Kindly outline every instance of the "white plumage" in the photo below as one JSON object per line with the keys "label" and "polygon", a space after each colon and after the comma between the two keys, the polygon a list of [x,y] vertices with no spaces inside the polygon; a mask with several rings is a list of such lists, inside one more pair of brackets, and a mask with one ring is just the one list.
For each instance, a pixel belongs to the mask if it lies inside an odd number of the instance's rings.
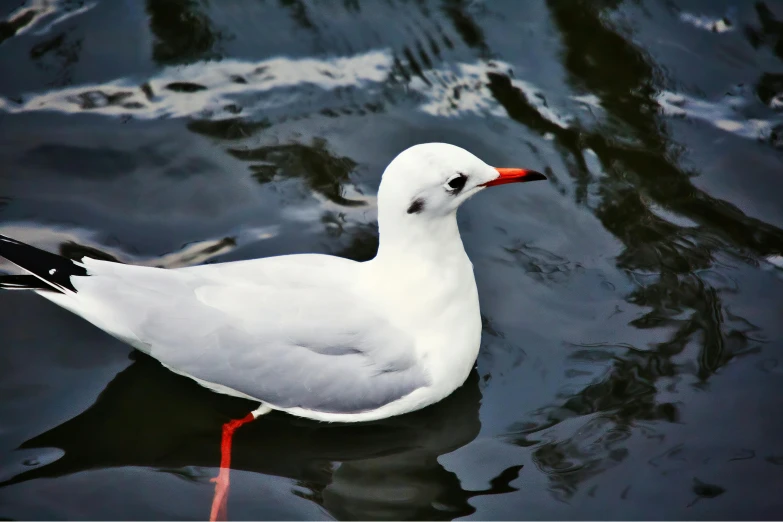
{"label": "white plumage", "polygon": [[538,173],[516,169],[494,169],[461,148],[444,144],[424,144],[405,150],[386,168],[378,194],[380,246],[376,259],[362,263],[325,255],[294,255],[168,270],[86,259],[74,264],[72,275],[64,274],[60,264],[56,282],[45,259],[27,260],[30,248],[0,235],[0,253],[53,287],[37,292],[162,362],[167,367],[219,392],[255,399],[267,407],[318,420],[348,422],[372,420],[415,410],[443,399],[463,383],[475,362],[482,332],[479,305],[472,265],[464,251],[456,221],[458,205],[488,185],[544,178]]}

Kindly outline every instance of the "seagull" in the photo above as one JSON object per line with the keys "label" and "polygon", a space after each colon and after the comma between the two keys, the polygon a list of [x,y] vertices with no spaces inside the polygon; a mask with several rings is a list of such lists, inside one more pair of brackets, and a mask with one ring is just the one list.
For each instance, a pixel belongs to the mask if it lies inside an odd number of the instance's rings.
{"label": "seagull", "polygon": [[32,290],[157,360],[166,367],[214,391],[255,401],[260,406],[242,419],[224,424],[220,468],[210,520],[225,519],[231,439],[237,427],[273,410],[326,422],[359,422],[377,420],[417,410],[444,399],[465,382],[478,356],[482,326],[473,266],[464,250],[455,216],[460,205],[489,186],[547,179],[536,171],[514,168],[493,168],[469,152],[451,144],[429,143],[413,146],[397,155],[384,171],[378,192],[379,247],[376,257],[363,263],[323,254],[301,254],[170,269],[130,265],[85,257],[76,262],[0,235],[0,255],[31,274],[0,277],[0,288]]}
{"label": "seagull", "polygon": [[469,198],[490,186],[547,179],[531,169],[493,168],[463,148],[443,143],[413,145],[396,156],[384,171],[377,196],[379,245],[376,257],[363,263],[324,254],[298,254],[172,269],[138,266],[89,258],[73,261],[0,235],[0,255],[32,275],[0,277],[0,287],[30,289],[161,362],[166,367],[214,391],[256,401],[260,411],[277,410],[320,421],[345,422],[371,421],[414,411],[440,401],[464,383],[477,358],[482,327],[473,266],[464,250],[456,219],[457,208]]}

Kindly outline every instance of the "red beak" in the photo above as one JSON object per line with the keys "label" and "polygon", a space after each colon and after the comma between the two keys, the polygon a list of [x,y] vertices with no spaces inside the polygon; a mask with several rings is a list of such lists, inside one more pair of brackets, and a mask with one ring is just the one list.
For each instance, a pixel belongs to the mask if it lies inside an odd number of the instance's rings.
{"label": "red beak", "polygon": [[514,168],[495,168],[499,173],[498,177],[486,183],[482,184],[482,186],[492,186],[510,183],[526,182],[547,179],[544,175],[536,171]]}

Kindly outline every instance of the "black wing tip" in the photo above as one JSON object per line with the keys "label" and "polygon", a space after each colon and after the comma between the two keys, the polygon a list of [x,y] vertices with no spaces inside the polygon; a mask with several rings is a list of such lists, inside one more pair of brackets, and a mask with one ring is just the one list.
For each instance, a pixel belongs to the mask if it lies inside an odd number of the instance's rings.
{"label": "black wing tip", "polygon": [[[51,290],[77,292],[71,281],[71,276],[87,276],[88,274],[85,268],[66,258],[31,246],[4,235],[0,234],[0,255],[30,273],[42,282],[46,283],[46,289]],[[18,289],[23,288],[11,281],[12,287],[5,287]]]}
{"label": "black wing tip", "polygon": [[13,244],[24,245],[24,244],[14,239],[9,237],[2,234],[0,234],[0,241],[8,242]]}
{"label": "black wing tip", "polygon": [[45,283],[35,276],[29,275],[6,275],[4,276],[0,276],[0,289],[11,290],[28,290],[49,291],[61,293],[61,291]]}

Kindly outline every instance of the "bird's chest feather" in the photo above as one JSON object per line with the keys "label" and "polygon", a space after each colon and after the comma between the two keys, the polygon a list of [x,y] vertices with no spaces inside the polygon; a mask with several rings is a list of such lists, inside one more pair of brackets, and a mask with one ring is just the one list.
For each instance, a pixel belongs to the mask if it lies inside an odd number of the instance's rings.
{"label": "bird's chest feather", "polygon": [[431,265],[412,263],[400,266],[396,277],[370,281],[374,288],[373,295],[382,296],[381,305],[395,325],[412,334],[415,339],[417,357],[429,371],[434,383],[460,381],[468,375],[478,354],[481,332],[481,322],[477,289],[471,263],[465,257],[464,261]]}

